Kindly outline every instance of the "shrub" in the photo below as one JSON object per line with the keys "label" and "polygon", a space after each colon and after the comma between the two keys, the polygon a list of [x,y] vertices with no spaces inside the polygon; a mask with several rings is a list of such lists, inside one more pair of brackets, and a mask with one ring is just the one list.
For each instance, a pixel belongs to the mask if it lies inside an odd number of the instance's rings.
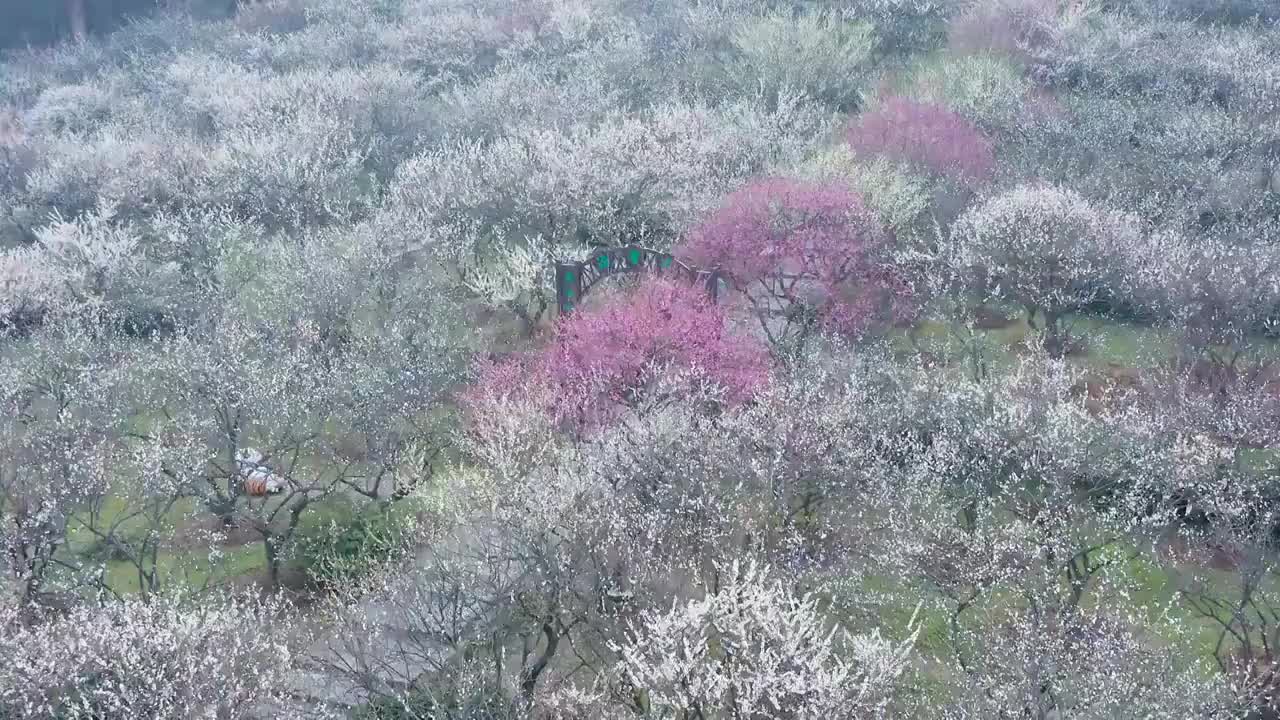
{"label": "shrub", "polygon": [[779,348],[803,341],[812,331],[822,327],[855,336],[886,320],[898,317],[906,310],[908,294],[880,253],[887,239],[883,229],[860,196],[841,183],[823,183],[773,177],[750,184],[726,198],[721,207],[691,232],[680,251],[702,266],[719,267],[748,302],[770,341]]}
{"label": "shrub", "polygon": [[296,539],[296,561],[314,582],[325,584],[344,582],[360,576],[382,564],[397,559],[404,554],[412,529],[412,518],[405,517],[399,509],[379,504],[359,510],[344,508],[329,516],[329,524],[318,524],[314,521],[299,529]]}
{"label": "shrub", "polygon": [[846,139],[857,154],[870,158],[879,157],[906,162],[936,175],[952,179],[964,185],[980,184],[991,179],[996,171],[993,145],[976,126],[958,114],[940,105],[894,96],[883,100],[876,108],[864,112],[855,119],[847,132]]}

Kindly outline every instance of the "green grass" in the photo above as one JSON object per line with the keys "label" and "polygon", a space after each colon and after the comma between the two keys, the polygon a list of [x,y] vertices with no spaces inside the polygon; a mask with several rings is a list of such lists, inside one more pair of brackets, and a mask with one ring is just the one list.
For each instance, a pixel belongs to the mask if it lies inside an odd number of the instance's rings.
{"label": "green grass", "polygon": [[1083,338],[1087,345],[1087,354],[1084,359],[1087,363],[1101,365],[1114,364],[1126,367],[1148,367],[1172,356],[1174,351],[1175,336],[1170,331],[1128,323],[1121,323],[1097,316],[1081,315],[1068,317],[1073,336]]}
{"label": "green grass", "polygon": [[[160,573],[162,586],[171,587],[175,584],[191,588],[214,586],[227,581],[250,575],[259,575],[265,573],[266,565],[264,552],[260,543],[251,543],[239,547],[222,549],[222,556],[210,564],[208,549],[193,550],[181,553],[160,553],[157,559],[157,567]],[[137,570],[132,564],[122,561],[112,561],[107,564],[106,576],[107,584],[114,591],[121,594],[133,594],[140,590]]]}
{"label": "green grass", "polygon": [[[1112,592],[1121,592],[1127,597],[1126,606],[1146,609],[1148,615],[1141,624],[1147,641],[1161,646],[1188,643],[1186,661],[1210,678],[1219,672],[1213,658],[1221,627],[1211,619],[1200,616],[1178,595],[1178,570],[1193,571],[1230,597],[1230,589],[1238,583],[1232,572],[1201,568],[1179,568],[1152,554],[1149,549],[1128,545],[1114,548],[1121,560],[1103,570],[1095,581],[1110,589],[1100,594],[1097,583],[1084,598],[1082,607],[1087,610],[1106,603]],[[855,629],[868,623],[867,612],[874,612],[872,622],[889,638],[904,638],[917,601],[932,595],[912,588],[904,579],[884,576],[870,576],[835,584],[824,594],[836,619]],[[924,603],[917,619],[922,629],[916,646],[919,654],[913,677],[914,690],[926,697],[938,697],[948,691],[944,674],[946,663],[938,664],[934,659],[951,657],[955,651],[948,610],[943,605]],[[987,592],[976,606],[961,616],[962,628],[983,635],[982,623],[997,622],[1004,612],[1021,604],[1021,597],[1012,587]],[[1263,590],[1271,597],[1280,597],[1280,582],[1272,578]]]}
{"label": "green grass", "polygon": [[[73,521],[69,525],[67,542],[68,550],[76,554],[83,554],[91,551],[100,544],[100,540],[80,522]],[[128,512],[128,504],[125,498],[118,496],[107,496],[102,501],[100,513],[96,523],[99,528],[108,528],[121,519],[122,514]],[[177,501],[160,520],[163,527],[180,528],[188,523],[196,506],[195,499],[188,498]],[[149,523],[146,517],[133,517],[122,521],[116,533],[127,539],[135,539],[148,528]],[[85,513],[78,513],[73,517],[89,519]]]}
{"label": "green grass", "polygon": [[[240,547],[222,549],[222,556],[211,563],[209,549],[204,547],[192,549],[163,549],[157,554],[155,563],[163,585],[168,586],[175,582],[198,587],[209,581],[214,582],[263,570],[266,564],[260,543],[250,543]],[[106,556],[105,577],[107,586],[117,593],[130,595],[140,590],[137,568],[129,561],[110,557],[110,552],[94,534],[80,524],[73,522],[68,531],[67,550],[73,555],[89,560]],[[197,501],[191,497],[176,502],[163,517],[160,524],[168,532],[180,532],[191,523],[197,508]],[[106,527],[118,520],[127,509],[127,500],[116,496],[103,499],[99,525]],[[147,530],[149,523],[146,518],[133,518],[123,522],[117,531],[125,542],[139,542],[141,533]]]}
{"label": "green grass", "polygon": [[[256,539],[242,546],[221,549],[221,556],[211,563],[208,548],[164,550],[157,556],[156,563],[165,584],[177,582],[198,586],[265,572],[265,557],[261,542]],[[123,595],[140,591],[137,568],[127,561],[111,557],[110,549],[81,523],[73,520],[68,529],[67,553],[87,561],[105,561],[106,582],[111,589]],[[324,533],[332,525],[346,527],[370,504],[367,500],[340,489],[337,493],[314,503],[302,514],[298,535]],[[158,524],[168,532],[180,533],[198,518],[208,516],[195,498],[183,498],[168,509]],[[130,500],[121,496],[107,496],[102,502],[95,522],[99,528],[109,527],[131,508]],[[124,540],[136,542],[152,523],[148,517],[136,517],[124,521],[116,531]],[[305,474],[331,470],[331,463],[319,457],[300,457],[292,472]],[[407,500],[396,504],[391,509],[393,522],[406,522],[419,508],[419,503]],[[440,407],[433,410],[428,417],[416,420],[437,424],[452,422],[453,408]],[[154,418],[140,413],[131,418],[134,431],[147,431]],[[337,440],[346,429],[334,422],[325,428],[329,440]],[[88,516],[81,512],[78,516],[88,521]]]}
{"label": "green grass", "polygon": [[[870,575],[829,588],[824,595],[837,619],[855,628],[862,621],[848,603],[875,605],[879,628],[890,638],[906,637],[919,598],[900,579],[881,575]],[[921,650],[934,654],[950,652],[951,647],[949,614],[937,607],[925,602],[920,608],[916,620],[921,630],[917,645]]]}
{"label": "green grass", "polygon": [[[255,540],[240,546],[219,548],[218,553],[211,561],[210,550],[205,547],[176,551],[162,551],[157,555],[156,564],[163,586],[171,587],[175,584],[196,588],[215,585],[247,576],[263,576],[266,571],[266,560],[261,542]],[[303,514],[297,532],[299,536],[315,536],[328,532],[331,527],[346,528],[359,514],[371,511],[369,502],[338,493],[315,503]],[[126,595],[139,592],[140,588],[137,568],[128,561],[112,559],[105,562],[106,584],[115,592]],[[69,533],[68,550],[81,556],[94,552],[98,544],[95,538],[82,527]],[[418,504],[408,500],[392,505],[389,511],[393,522],[408,524],[418,509]],[[178,526],[190,520],[195,501],[188,500],[182,503],[170,513],[169,519]],[[122,512],[123,500],[111,499],[106,502],[108,514]],[[297,567],[296,559],[287,557],[285,561]],[[137,530],[140,526],[133,523],[125,526]]]}

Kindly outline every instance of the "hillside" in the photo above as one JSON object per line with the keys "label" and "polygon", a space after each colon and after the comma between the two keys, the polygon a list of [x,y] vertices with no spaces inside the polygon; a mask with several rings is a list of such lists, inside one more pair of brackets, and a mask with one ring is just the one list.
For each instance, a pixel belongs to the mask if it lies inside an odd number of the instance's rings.
{"label": "hillside", "polygon": [[[720,719],[1007,718],[1280,718],[1280,59],[1280,4],[1255,0],[262,0],[211,10],[198,2],[170,2],[123,20],[123,4],[94,6],[88,29],[49,47],[11,47],[0,58],[0,589],[0,718]],[[50,8],[26,7],[49,37],[69,34]]]}

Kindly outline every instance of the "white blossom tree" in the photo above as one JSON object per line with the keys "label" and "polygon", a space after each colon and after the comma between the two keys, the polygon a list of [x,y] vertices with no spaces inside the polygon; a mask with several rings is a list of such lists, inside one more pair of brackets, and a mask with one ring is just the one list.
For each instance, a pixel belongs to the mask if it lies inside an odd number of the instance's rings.
{"label": "white blossom tree", "polygon": [[1034,329],[1043,330],[1045,346],[1059,356],[1066,350],[1069,336],[1068,314],[1100,295],[1104,288],[1120,286],[1128,267],[1124,253],[1140,241],[1135,221],[1124,214],[1098,209],[1072,190],[1045,185],[1025,185],[998,195],[966,211],[951,229],[954,248],[944,254],[946,266],[988,297],[1015,302],[1025,310],[1027,322]]}
{"label": "white blossom tree", "polygon": [[854,636],[823,618],[816,595],[794,596],[783,583],[770,579],[767,567],[735,563],[718,572],[719,584],[706,588],[705,596],[664,611],[644,611],[630,628],[627,644],[619,647],[621,671],[640,692],[644,711],[675,718],[791,717],[796,718],[878,718],[890,708],[895,682],[907,667],[918,628],[899,642],[882,638],[878,630]]}
{"label": "white blossom tree", "polygon": [[[0,608],[0,646],[7,660],[0,670],[0,713],[13,718],[63,717],[84,719],[105,717],[188,718],[253,718],[271,703],[286,698],[288,677],[302,638],[289,615],[290,609],[278,600],[260,601],[232,596],[202,597],[199,601],[168,595],[145,603],[137,600],[72,608],[65,616],[32,627],[19,624],[13,608]],[[305,717],[301,709],[288,715]]]}

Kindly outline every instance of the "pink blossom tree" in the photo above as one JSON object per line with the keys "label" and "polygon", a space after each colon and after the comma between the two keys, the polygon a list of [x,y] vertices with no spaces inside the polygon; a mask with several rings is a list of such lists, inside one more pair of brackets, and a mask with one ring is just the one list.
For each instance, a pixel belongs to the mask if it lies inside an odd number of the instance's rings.
{"label": "pink blossom tree", "polygon": [[703,289],[663,279],[645,280],[633,292],[615,295],[595,307],[585,307],[559,322],[549,345],[535,351],[483,364],[477,382],[463,393],[462,403],[473,419],[485,424],[484,418],[495,418],[517,412],[545,414],[553,423],[579,430],[607,423],[624,410],[655,400],[657,395],[706,391],[722,402],[733,405],[748,399],[769,380],[769,363],[766,349],[744,336],[728,331],[724,311],[710,301]]}
{"label": "pink blossom tree", "polygon": [[995,173],[995,161],[992,142],[969,120],[940,104],[915,100],[899,96],[891,96],[882,100],[879,106],[858,116],[847,130],[846,140],[859,156],[884,158],[905,163],[969,187],[989,181]]}
{"label": "pink blossom tree", "polygon": [[751,184],[729,196],[715,213],[693,231],[680,252],[700,265],[718,267],[745,298],[774,348],[794,346],[815,330],[824,329],[847,335],[859,335],[883,320],[900,318],[909,310],[909,291],[893,266],[880,257],[889,235],[858,194],[842,184],[771,177]]}

